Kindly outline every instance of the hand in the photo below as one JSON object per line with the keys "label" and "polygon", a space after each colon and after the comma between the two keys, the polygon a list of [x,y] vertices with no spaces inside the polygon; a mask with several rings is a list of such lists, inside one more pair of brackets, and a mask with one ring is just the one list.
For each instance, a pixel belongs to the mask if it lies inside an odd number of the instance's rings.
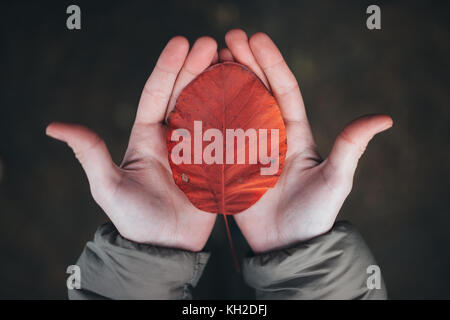
{"label": "hand", "polygon": [[139,104],[127,151],[120,167],[114,164],[105,144],[94,132],[83,126],[71,124],[53,123],[48,126],[46,131],[49,136],[67,143],[73,150],[88,177],[92,196],[109,217],[123,237],[136,242],[195,251],[200,251],[204,246],[212,230],[216,216],[196,209],[174,182],[169,164],[166,143],[167,129],[163,123],[168,113],[173,109],[177,96],[186,85],[211,64],[217,62],[217,45],[214,39],[206,37],[198,39],[189,53],[189,43],[184,37],[175,37],[168,42],[145,86]]}
{"label": "hand", "polygon": [[342,205],[352,188],[353,177],[357,164],[367,145],[374,135],[391,127],[393,123],[391,117],[384,115],[373,115],[361,117],[348,124],[338,136],[328,158],[322,161],[317,151],[307,118],[301,94],[296,80],[276,46],[266,34],[257,33],[248,40],[247,35],[241,30],[232,30],[226,34],[225,38],[228,48],[222,49],[219,53],[220,60],[234,60],[251,68],[273,93],[280,107],[286,128],[288,150],[284,169],[275,187],[271,189],[253,206],[247,210],[234,216],[237,223],[254,252],[264,252],[284,247],[313,238],[330,230]]}

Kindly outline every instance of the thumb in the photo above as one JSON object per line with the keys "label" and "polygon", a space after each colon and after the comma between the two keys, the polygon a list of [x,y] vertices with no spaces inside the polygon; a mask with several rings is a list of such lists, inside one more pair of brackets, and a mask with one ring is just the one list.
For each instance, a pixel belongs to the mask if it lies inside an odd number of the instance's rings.
{"label": "thumb", "polygon": [[95,132],[81,125],[54,122],[47,126],[46,131],[47,135],[55,139],[66,142],[70,146],[74,152],[76,157],[81,164],[88,178],[89,182],[94,198],[97,198],[94,193],[98,186],[102,189],[113,186],[116,182],[120,172],[113,162],[105,143]]}
{"label": "thumb", "polygon": [[326,169],[331,171],[329,175],[352,179],[359,159],[362,155],[371,139],[377,134],[390,128],[393,124],[393,120],[388,115],[367,115],[356,119],[349,123],[338,136],[335,142],[327,161]]}

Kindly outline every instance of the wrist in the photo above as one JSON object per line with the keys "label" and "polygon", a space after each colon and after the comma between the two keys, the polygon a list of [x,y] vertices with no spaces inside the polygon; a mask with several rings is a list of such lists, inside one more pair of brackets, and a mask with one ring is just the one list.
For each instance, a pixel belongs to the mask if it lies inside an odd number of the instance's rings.
{"label": "wrist", "polygon": [[301,243],[307,242],[313,239],[321,236],[329,232],[332,228],[333,224],[329,225],[318,226],[314,228],[310,228],[297,232],[290,234],[279,234],[275,237],[271,238],[267,237],[265,242],[257,241],[253,241],[249,242],[250,247],[255,254],[263,254],[268,252],[280,250],[288,248]]}

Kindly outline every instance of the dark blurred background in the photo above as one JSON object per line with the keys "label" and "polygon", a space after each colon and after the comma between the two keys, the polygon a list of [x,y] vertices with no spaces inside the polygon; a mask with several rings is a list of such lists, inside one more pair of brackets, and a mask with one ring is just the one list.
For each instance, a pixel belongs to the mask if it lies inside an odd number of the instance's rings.
{"label": "dark blurred background", "polygon": [[[258,31],[267,32],[279,46],[300,84],[315,137],[323,156],[327,155],[338,132],[351,119],[366,113],[387,113],[393,117],[395,124],[391,130],[376,137],[361,160],[355,179],[354,189],[341,210],[340,219],[349,219],[357,226],[371,247],[382,269],[391,298],[450,298],[450,214],[448,205],[450,181],[449,121],[450,117],[449,70],[450,44],[449,39],[450,5],[436,1],[263,1],[168,0],[160,2],[141,1],[66,1],[50,2],[2,1],[0,7],[1,29],[0,186],[0,298],[66,298],[67,265],[75,263],[85,244],[106,217],[91,198],[87,181],[80,166],[66,146],[44,136],[45,125],[54,120],[84,123],[94,129],[105,139],[116,162],[120,162],[125,150],[141,90],[161,50],[170,37],[179,34],[187,36],[192,43],[198,36],[211,35],[222,45],[225,31],[239,26],[251,34]],[[234,269],[223,222],[220,217],[207,246],[213,256],[195,293],[197,298],[252,298],[252,293]],[[66,27],[66,7],[74,3],[82,8],[82,30],[70,32]],[[372,32],[366,28],[366,9],[371,3],[381,6],[382,30]],[[235,244],[241,257],[250,251],[234,223],[231,227]]]}

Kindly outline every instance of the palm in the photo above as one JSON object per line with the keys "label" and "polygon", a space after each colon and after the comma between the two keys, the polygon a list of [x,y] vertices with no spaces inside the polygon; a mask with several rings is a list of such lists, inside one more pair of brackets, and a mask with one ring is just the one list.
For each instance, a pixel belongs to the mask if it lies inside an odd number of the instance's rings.
{"label": "palm", "polygon": [[[236,221],[253,249],[258,252],[265,251],[310,238],[330,228],[339,209],[339,202],[333,201],[333,193],[345,194],[345,190],[339,190],[344,184],[332,188],[324,178],[322,160],[315,150],[314,145],[301,145],[289,136],[289,132],[296,129],[300,132],[301,128],[292,128],[300,124],[287,124],[288,139],[293,145],[289,141],[288,148],[298,150],[293,154],[289,154],[286,159],[285,166],[275,187],[267,192],[256,205],[241,214],[235,216]],[[334,214],[321,215],[317,212],[325,212]],[[265,235],[262,239],[261,234]]]}
{"label": "palm", "polygon": [[[153,244],[174,247],[180,247],[196,251],[202,248],[209,235],[215,220],[215,215],[204,213],[192,206],[186,197],[174,183],[168,162],[167,149],[165,143],[165,126],[161,124],[146,126],[138,126],[134,128],[129,149],[120,168],[121,178],[108,203],[108,213],[121,218],[116,219],[116,227],[120,230],[122,235],[137,242],[148,242]],[[125,213],[127,217],[122,217]]]}

